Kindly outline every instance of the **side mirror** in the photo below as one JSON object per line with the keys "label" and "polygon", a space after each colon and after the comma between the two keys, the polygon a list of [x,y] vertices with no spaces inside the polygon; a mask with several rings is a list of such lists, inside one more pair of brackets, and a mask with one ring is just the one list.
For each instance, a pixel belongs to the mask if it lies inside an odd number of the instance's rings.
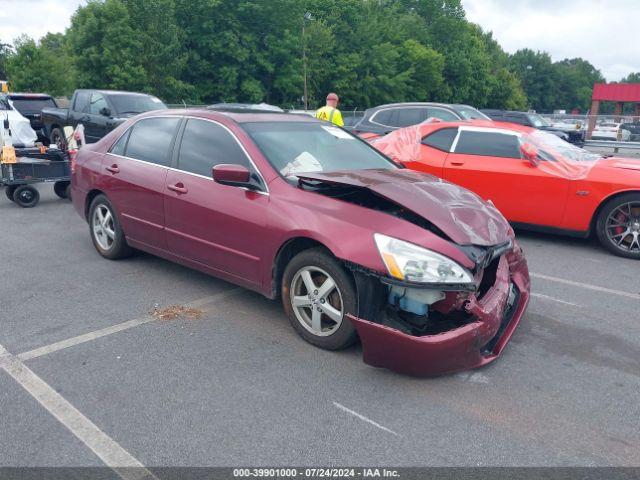
{"label": "side mirror", "polygon": [[108,107],[104,107],[99,110],[100,115],[107,117],[109,117],[111,116],[111,112],[109,108]]}
{"label": "side mirror", "polygon": [[223,185],[251,188],[250,182],[250,173],[248,169],[242,165],[232,164],[220,164],[214,166],[212,169],[212,176],[214,181]]}
{"label": "side mirror", "polygon": [[539,162],[538,157],[538,150],[533,144],[525,143],[520,146],[520,150],[524,158],[530,162],[532,166],[538,166]]}

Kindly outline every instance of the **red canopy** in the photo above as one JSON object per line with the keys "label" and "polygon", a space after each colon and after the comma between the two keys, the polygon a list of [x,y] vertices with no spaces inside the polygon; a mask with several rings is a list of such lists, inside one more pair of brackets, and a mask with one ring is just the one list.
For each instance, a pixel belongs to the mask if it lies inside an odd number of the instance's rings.
{"label": "red canopy", "polygon": [[640,83],[614,83],[610,84],[602,83],[595,83],[594,86],[592,100],[620,102],[640,102]]}

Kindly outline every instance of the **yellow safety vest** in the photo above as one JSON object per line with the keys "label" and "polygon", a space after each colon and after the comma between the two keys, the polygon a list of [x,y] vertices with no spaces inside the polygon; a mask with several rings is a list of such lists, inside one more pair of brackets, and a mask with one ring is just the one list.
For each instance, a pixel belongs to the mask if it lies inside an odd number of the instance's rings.
{"label": "yellow safety vest", "polygon": [[316,111],[316,118],[329,122],[342,127],[344,124],[341,113],[339,110],[329,106],[324,106]]}

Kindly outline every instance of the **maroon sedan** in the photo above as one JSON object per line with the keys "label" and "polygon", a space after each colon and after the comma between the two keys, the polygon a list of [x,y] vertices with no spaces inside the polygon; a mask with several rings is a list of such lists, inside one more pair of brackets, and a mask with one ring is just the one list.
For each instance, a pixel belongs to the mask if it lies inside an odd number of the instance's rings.
{"label": "maroon sedan", "polygon": [[252,289],[271,299],[280,297],[293,328],[307,341],[324,349],[342,349],[361,338],[365,363],[415,375],[438,374],[481,366],[498,357],[521,319],[529,299],[529,278],[526,262],[508,223],[492,205],[466,190],[432,176],[402,169],[364,142],[341,129],[308,117],[268,113],[230,113],[191,110],[154,112],[131,119],[98,142],[80,150],[72,181],[72,197],[76,209],[89,223],[92,241],[101,256],[111,259],[123,258],[137,248]]}

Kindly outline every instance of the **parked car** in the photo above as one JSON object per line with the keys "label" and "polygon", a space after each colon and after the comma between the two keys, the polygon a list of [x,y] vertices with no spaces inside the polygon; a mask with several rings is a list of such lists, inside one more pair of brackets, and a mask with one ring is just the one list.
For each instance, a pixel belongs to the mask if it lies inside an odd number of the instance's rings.
{"label": "parked car", "polygon": [[363,117],[353,128],[353,132],[366,139],[378,137],[401,128],[421,123],[430,118],[434,118],[444,121],[469,120],[491,120],[487,116],[478,110],[468,105],[432,103],[419,103],[400,103],[383,105],[366,110]]}
{"label": "parked car", "polygon": [[131,117],[141,113],[156,110],[162,110],[167,108],[163,102],[154,96],[142,93],[105,90],[93,90],[81,89],[74,92],[69,108],[46,108],[42,110],[42,122],[44,126],[44,132],[52,144],[59,144],[65,140],[63,130],[66,125],[74,128],[80,123],[84,125],[85,136],[87,143],[95,142]]}
{"label": "parked car", "polygon": [[640,120],[637,120],[628,122],[621,124],[621,128],[630,132],[630,141],[640,141]]}
{"label": "parked car", "polygon": [[487,109],[480,110],[495,121],[513,123],[526,126],[537,129],[547,131],[566,141],[580,146],[584,144],[585,134],[584,130],[574,125],[568,126],[554,126],[543,117],[536,113],[514,111]]}
{"label": "parked car", "polygon": [[631,132],[623,127],[623,124],[618,122],[604,122],[596,125],[592,133],[591,138],[593,140],[623,141],[629,141],[631,137]]}
{"label": "parked car", "polygon": [[234,113],[205,110],[171,111],[144,114],[128,121],[96,143],[80,150],[72,180],[72,199],[79,214],[88,221],[91,238],[98,253],[108,259],[123,258],[135,248],[169,259],[254,290],[271,299],[280,297],[293,328],[308,342],[329,350],[347,347],[360,337],[366,363],[411,374],[437,374],[480,366],[493,361],[502,351],[520,321],[530,296],[527,264],[510,226],[495,207],[471,192],[431,176],[401,168],[366,143],[339,128],[306,116],[269,113]]}
{"label": "parked car", "polygon": [[44,131],[44,126],[41,117],[41,113],[44,108],[57,108],[58,106],[54,98],[48,94],[32,93],[16,93],[10,92],[6,97],[10,102],[13,108],[21,113],[24,117],[28,119],[32,128],[36,133],[37,139],[47,145],[49,144],[49,140]]}
{"label": "parked car", "polygon": [[550,133],[514,124],[485,122],[474,125],[458,122],[419,125],[411,131],[405,129],[373,141],[374,146],[410,168],[432,174],[469,189],[486,199],[490,199],[509,221],[518,227],[583,237],[596,233],[603,246],[619,256],[640,259],[640,161],[632,159],[600,156],[563,141]]}

